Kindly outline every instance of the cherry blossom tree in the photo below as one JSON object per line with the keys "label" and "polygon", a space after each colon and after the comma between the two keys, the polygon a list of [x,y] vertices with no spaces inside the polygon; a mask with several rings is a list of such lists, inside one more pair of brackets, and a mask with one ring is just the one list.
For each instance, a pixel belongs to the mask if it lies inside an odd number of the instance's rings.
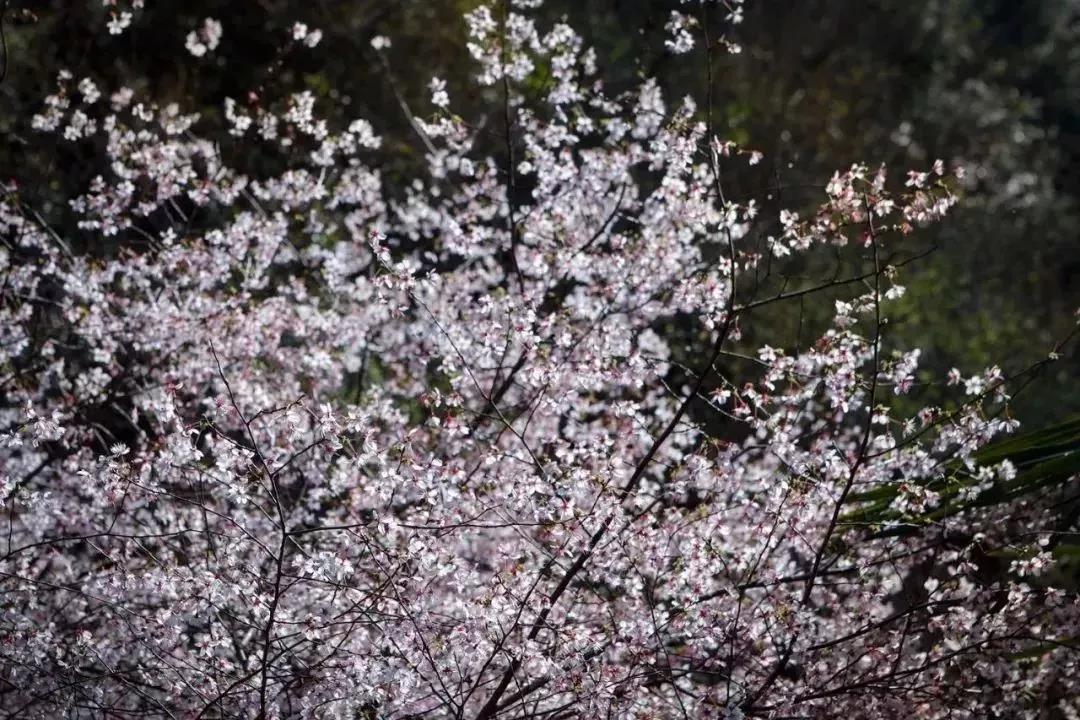
{"label": "cherry blossom tree", "polygon": [[[956,201],[944,163],[896,177],[862,163],[837,172],[820,190],[818,206],[774,212],[725,192],[725,174],[762,156],[714,135],[711,99],[666,98],[648,77],[630,92],[608,93],[584,40],[568,25],[538,26],[532,0],[478,5],[464,20],[478,88],[499,101],[499,128],[458,117],[443,81],[430,79],[431,107],[392,109],[408,113],[425,166],[409,184],[383,186],[380,139],[364,117],[336,126],[309,91],[222,99],[221,123],[66,70],[31,122],[37,132],[98,149],[102,171],[70,205],[78,220],[79,243],[42,216],[13,181],[0,199],[0,521],[0,716],[27,718],[668,718],[995,718],[1077,717],[1079,598],[1059,580],[1062,534],[1046,510],[1077,487],[1073,472],[1026,493],[1009,493],[1025,475],[1025,459],[993,441],[1017,429],[1008,397],[1031,373],[975,368],[928,381],[918,373],[919,349],[893,347],[888,322],[905,266],[925,258],[918,228],[942,220]],[[735,52],[741,2],[710,3],[729,29],[721,35],[686,1],[668,23],[671,53],[716,52]],[[811,343],[756,342],[755,313],[827,302],[834,319]],[[831,276],[774,286],[762,281],[809,254],[839,250],[856,259]],[[192,62],[205,62],[230,36],[227,16],[176,31]],[[299,24],[281,27],[281,54],[319,52],[320,30]],[[108,33],[137,32],[142,3],[109,1]],[[693,324],[709,342],[690,353],[678,352],[665,329],[675,320]],[[225,162],[223,146],[281,158],[256,170]],[[919,407],[925,383],[955,386],[952,405]]]}

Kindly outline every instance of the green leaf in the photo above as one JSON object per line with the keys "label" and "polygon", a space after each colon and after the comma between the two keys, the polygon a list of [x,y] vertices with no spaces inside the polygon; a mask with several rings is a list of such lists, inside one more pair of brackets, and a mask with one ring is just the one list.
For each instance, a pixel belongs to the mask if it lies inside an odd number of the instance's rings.
{"label": "green leaf", "polygon": [[903,521],[903,525],[883,531],[882,535],[904,534],[921,526],[971,509],[1007,502],[1049,486],[1065,482],[1080,473],[1080,416],[1053,426],[994,442],[974,454],[973,458],[979,466],[996,465],[1008,459],[1017,469],[1017,475],[1010,481],[999,483],[974,499],[962,500],[959,492],[972,481],[966,474],[963,464],[958,460],[946,464],[942,474],[923,483],[925,487],[939,493],[943,502],[935,509],[915,517],[905,516],[890,507],[899,493],[900,483],[890,483],[849,497],[846,502],[857,507],[840,518],[841,524],[854,525],[879,524]]}

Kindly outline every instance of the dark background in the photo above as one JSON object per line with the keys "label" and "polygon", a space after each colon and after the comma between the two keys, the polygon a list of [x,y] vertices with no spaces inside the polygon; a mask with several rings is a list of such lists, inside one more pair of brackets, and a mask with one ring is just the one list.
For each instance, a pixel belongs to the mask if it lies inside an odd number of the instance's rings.
{"label": "dark background", "polygon": [[[908,168],[928,169],[936,157],[967,168],[960,206],[943,225],[920,232],[919,242],[936,251],[904,272],[908,293],[891,319],[890,338],[895,347],[922,347],[923,378],[940,380],[952,365],[971,375],[991,363],[1013,373],[1040,359],[1075,324],[1080,292],[1080,6],[1071,0],[960,0],[748,0],[745,22],[728,33],[744,50],[738,55],[713,54],[712,108],[717,134],[766,153],[761,166],[732,172],[726,181],[735,200],[754,198],[766,209],[811,207],[832,173],[855,162],[887,163],[899,179]],[[151,1],[122,36],[109,36],[102,2],[8,0],[5,10],[6,76],[0,87],[0,178],[18,180],[21,195],[85,252],[114,253],[116,244],[77,230],[65,203],[102,170],[100,149],[86,143],[61,146],[29,129],[60,68],[93,78],[106,93],[125,83],[145,96],[200,112],[208,128],[221,122],[222,99],[313,90],[320,98],[318,110],[332,119],[366,118],[384,138],[381,167],[388,192],[422,162],[422,150],[400,109],[395,90],[421,115],[430,110],[426,85],[433,74],[447,79],[454,112],[477,123],[487,116],[493,127],[502,111],[499,95],[473,85],[461,13],[477,4],[472,0],[360,0],[292,2]],[[630,89],[646,74],[660,78],[670,105],[685,93],[704,101],[709,93],[701,41],[690,55],[674,57],[664,52],[664,25],[672,8],[699,14],[699,4],[640,0],[548,0],[541,25],[566,17],[597,50],[598,64],[610,90]],[[1017,414],[1030,428],[1080,412],[1077,348],[1072,346],[1016,399]],[[793,340],[831,311],[831,301],[820,300],[794,317],[791,308],[754,318],[759,327]],[[196,60],[184,48],[184,37],[209,16],[225,26],[218,51]],[[289,163],[289,158],[222,143],[226,160],[251,173]],[[296,19],[323,30],[325,39],[315,50],[281,52],[282,38]],[[712,6],[701,19],[716,36],[726,29],[721,8]],[[392,38],[385,67],[369,45],[375,34]],[[684,348],[691,353],[697,342],[695,327],[674,324],[668,332],[685,336]],[[808,257],[800,272],[825,271],[834,259]],[[499,137],[482,150],[501,159],[506,150]]]}

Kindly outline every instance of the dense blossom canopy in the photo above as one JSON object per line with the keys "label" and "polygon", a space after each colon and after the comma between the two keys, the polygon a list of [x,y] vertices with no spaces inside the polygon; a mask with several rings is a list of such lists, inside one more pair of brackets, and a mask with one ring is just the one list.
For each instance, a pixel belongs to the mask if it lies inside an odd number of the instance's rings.
{"label": "dense blossom canopy", "polygon": [[[1042,717],[1040,707],[1076,718],[1078,598],[1043,581],[1056,564],[1042,496],[965,508],[921,523],[927,512],[980,496],[1017,475],[1010,460],[980,461],[979,449],[1018,426],[1008,411],[1008,380],[998,367],[952,373],[953,405],[917,409],[919,351],[888,346],[888,318],[904,266],[919,256],[918,229],[947,215],[956,170],[940,163],[897,179],[863,164],[836,173],[821,191],[820,206],[766,217],[755,200],[725,197],[724,168],[759,161],[760,154],[713,136],[710,106],[666,98],[649,78],[631,93],[606,93],[589,49],[570,26],[538,27],[525,0],[480,7],[464,18],[478,83],[502,103],[503,127],[482,127],[456,115],[444,81],[431,79],[431,105],[410,116],[427,166],[410,185],[385,189],[374,159],[381,140],[363,117],[341,127],[320,117],[314,93],[224,99],[220,126],[136,91],[64,71],[32,121],[36,131],[99,149],[103,171],[70,205],[89,247],[75,247],[9,185],[0,200],[0,594],[0,717],[443,718]],[[813,341],[790,347],[748,346],[753,309],[803,301],[835,305],[834,321]],[[760,278],[806,253],[855,248],[861,267],[764,294]],[[669,50],[739,51],[733,39],[703,36],[696,2],[671,15]],[[227,17],[177,30],[192,62],[204,62],[230,37]],[[710,340],[687,364],[676,357],[663,328],[674,318],[696,322]],[[223,144],[281,153],[281,168],[242,171],[222,159]],[[136,32],[142,2],[109,1],[108,33]],[[296,52],[319,52],[318,28],[283,26],[281,43]],[[854,500],[888,496],[886,520],[858,523]],[[477,152],[480,135],[505,133],[505,158]],[[1008,545],[1015,559],[994,571],[988,551]],[[713,6],[737,26],[741,6],[732,0]]]}

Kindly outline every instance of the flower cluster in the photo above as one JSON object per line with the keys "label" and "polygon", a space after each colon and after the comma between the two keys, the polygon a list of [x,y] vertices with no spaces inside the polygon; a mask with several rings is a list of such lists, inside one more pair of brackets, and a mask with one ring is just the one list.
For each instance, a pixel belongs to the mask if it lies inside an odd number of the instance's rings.
{"label": "flower cluster", "polygon": [[[946,214],[955,200],[942,165],[892,187],[885,170],[857,164],[828,181],[819,207],[766,214],[754,201],[725,198],[722,165],[732,155],[761,156],[713,137],[692,99],[670,103],[651,79],[629,94],[607,94],[585,41],[565,23],[542,29],[521,0],[505,14],[484,4],[465,18],[480,84],[502,88],[508,152],[499,158],[477,147],[477,129],[455,114],[444,82],[431,80],[432,116],[412,118],[424,144],[424,173],[390,193],[379,170],[380,141],[365,118],[334,128],[310,91],[263,98],[256,108],[225,98],[223,128],[137,93],[64,73],[32,124],[39,131],[104,152],[103,170],[70,205],[87,237],[119,241],[117,252],[76,251],[10,188],[0,199],[0,493],[4,531],[0,540],[0,717],[408,718],[583,717],[1027,717],[1034,696],[1066,702],[1080,676],[1078,656],[1060,630],[1080,623],[1078,600],[1046,583],[1056,562],[1050,548],[1012,548],[1013,528],[1042,532],[1041,496],[962,509],[910,533],[896,533],[956,497],[977,497],[1016,476],[1008,462],[980,465],[977,451],[1013,429],[1003,372],[995,367],[964,380],[950,407],[919,407],[919,350],[889,351],[887,313],[903,292],[897,270],[919,253],[909,235]],[[756,309],[816,297],[836,311],[813,343],[745,348]],[[754,280],[791,257],[852,248],[862,264],[845,275],[773,292]],[[289,166],[258,176],[227,165],[218,143],[288,148]],[[689,317],[708,345],[685,363],[664,328]],[[888,522],[865,528],[849,516],[854,500],[887,491]],[[222,26],[211,19],[186,39],[196,57],[217,47]],[[691,50],[694,21],[673,21],[675,51]],[[296,23],[288,37],[313,48],[320,34]],[[546,87],[538,96],[519,87],[542,66]],[[1005,548],[1018,558],[995,575],[991,550]]]}

